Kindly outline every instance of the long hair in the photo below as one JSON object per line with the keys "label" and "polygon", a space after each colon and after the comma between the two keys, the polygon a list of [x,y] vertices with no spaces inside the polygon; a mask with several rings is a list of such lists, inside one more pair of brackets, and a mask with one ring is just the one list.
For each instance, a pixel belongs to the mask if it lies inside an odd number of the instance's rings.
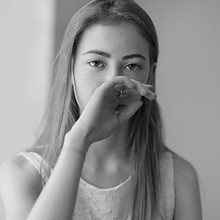
{"label": "long hair", "polygon": [[[86,28],[94,24],[101,24],[105,25],[120,22],[128,22],[136,26],[141,35],[146,39],[149,44],[150,64],[152,65],[157,62],[159,50],[158,47],[158,41],[156,31],[152,21],[148,14],[138,5],[132,0],[94,0],[83,7],[73,16],[68,25],[66,30],[61,48],[55,60],[54,77],[54,81],[50,96],[47,110],[45,114],[43,128],[34,146],[44,146],[44,151],[43,156],[50,166],[47,170],[47,177],[49,176],[52,169],[55,165],[63,145],[65,135],[72,127],[79,117],[79,108],[75,98],[71,77],[77,47],[81,36]],[[164,149],[162,134],[162,125],[159,108],[157,101],[150,101],[142,97],[143,105],[129,121],[129,133],[127,150],[134,159],[133,176],[133,219],[142,220],[151,219],[158,210],[159,206],[160,174],[159,161],[161,153]],[[152,71],[152,76],[150,74],[148,83],[152,84],[155,90],[155,71]]]}

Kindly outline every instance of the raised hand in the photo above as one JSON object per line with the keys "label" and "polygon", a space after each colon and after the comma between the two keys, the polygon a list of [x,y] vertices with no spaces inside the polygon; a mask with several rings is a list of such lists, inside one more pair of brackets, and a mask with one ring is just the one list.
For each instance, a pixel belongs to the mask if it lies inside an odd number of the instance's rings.
{"label": "raised hand", "polygon": [[80,117],[76,123],[79,129],[86,133],[90,143],[104,139],[111,135],[118,126],[125,121],[130,119],[142,105],[141,96],[145,96],[147,98],[151,100],[156,98],[155,92],[151,92],[152,86],[144,84],[132,79],[122,76],[116,76],[112,81],[107,81],[100,86],[94,91]]}

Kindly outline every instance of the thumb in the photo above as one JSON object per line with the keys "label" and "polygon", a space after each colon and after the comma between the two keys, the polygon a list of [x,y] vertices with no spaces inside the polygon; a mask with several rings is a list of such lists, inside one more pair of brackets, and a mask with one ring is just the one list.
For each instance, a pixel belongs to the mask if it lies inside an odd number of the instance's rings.
{"label": "thumb", "polygon": [[121,123],[131,118],[137,111],[142,105],[144,103],[140,100],[139,100],[135,102],[133,102],[129,105],[128,105],[125,107],[124,108],[121,112],[118,113],[118,119],[120,122]]}

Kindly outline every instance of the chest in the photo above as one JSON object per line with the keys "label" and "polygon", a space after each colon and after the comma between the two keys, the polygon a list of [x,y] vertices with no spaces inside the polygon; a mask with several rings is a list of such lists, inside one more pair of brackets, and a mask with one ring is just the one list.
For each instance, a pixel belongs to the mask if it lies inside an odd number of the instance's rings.
{"label": "chest", "polygon": [[105,189],[114,187],[124,182],[128,179],[131,174],[130,166],[123,166],[111,169],[106,169],[102,168],[96,169],[92,169],[91,166],[84,166],[82,173],[82,178],[92,185],[95,186],[100,189]]}
{"label": "chest", "polygon": [[119,219],[130,220],[132,213],[132,206],[133,196],[131,190],[131,176],[127,180],[117,186],[106,189],[101,189],[94,186],[90,184],[81,178],[79,186],[78,193],[75,210],[74,216],[74,220],[89,219],[106,220],[115,219]]}

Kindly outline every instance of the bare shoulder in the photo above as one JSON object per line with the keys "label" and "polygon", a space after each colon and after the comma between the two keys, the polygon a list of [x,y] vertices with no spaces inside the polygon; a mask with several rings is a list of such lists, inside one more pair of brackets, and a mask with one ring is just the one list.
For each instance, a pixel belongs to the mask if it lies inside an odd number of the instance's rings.
{"label": "bare shoulder", "polygon": [[188,161],[179,156],[175,154],[174,155],[173,157],[174,161],[174,173],[175,191],[176,197],[175,214],[175,218],[173,219],[184,220],[188,219],[186,220],[192,219],[197,220],[201,220],[202,218],[201,204],[200,195],[199,184],[196,170],[195,169]]}
{"label": "bare shoulder", "polygon": [[178,181],[179,178],[186,183],[188,182],[192,182],[197,181],[197,174],[195,169],[192,165],[191,163],[190,163],[186,160],[179,156],[180,155],[173,154],[174,164],[175,179]]}
{"label": "bare shoulder", "polygon": [[3,177],[5,177],[7,180],[9,176],[10,177],[14,178],[15,177],[22,176],[22,178],[35,182],[40,182],[41,180],[40,174],[38,172],[29,161],[25,159],[26,158],[21,155],[13,155],[2,163],[0,167],[0,173],[1,181],[5,180],[4,179]]}
{"label": "bare shoulder", "polygon": [[33,204],[41,191],[42,188],[41,183],[41,178],[38,172],[23,156],[19,155],[15,155],[3,162],[0,167],[0,195],[2,199],[5,209],[6,215],[11,215],[10,212],[16,214],[18,210],[24,210],[24,216],[26,212],[25,210],[28,210]]}

